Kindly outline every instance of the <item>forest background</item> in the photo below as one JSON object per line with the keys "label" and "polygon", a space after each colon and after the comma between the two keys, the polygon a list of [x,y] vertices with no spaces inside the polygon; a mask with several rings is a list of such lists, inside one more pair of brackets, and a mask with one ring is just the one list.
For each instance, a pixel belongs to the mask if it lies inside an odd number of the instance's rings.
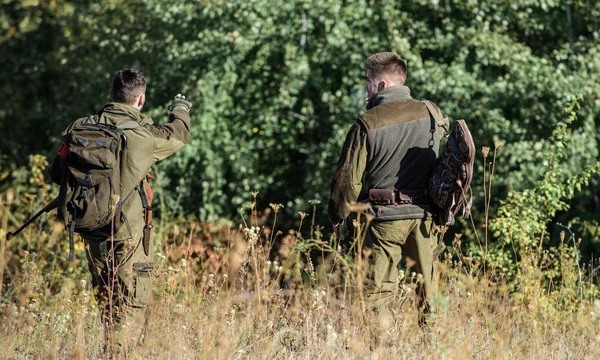
{"label": "forest background", "polygon": [[[168,218],[196,216],[205,221],[225,218],[240,221],[237,211],[249,201],[251,191],[259,191],[265,203],[282,203],[288,215],[311,210],[308,201],[319,200],[318,223],[328,227],[324,209],[328,198],[330,181],[346,131],[365,107],[363,60],[373,52],[391,50],[403,55],[409,66],[408,84],[414,98],[434,100],[452,119],[467,119],[478,149],[501,144],[493,180],[494,192],[489,214],[495,214],[499,204],[513,193],[529,189],[548,172],[553,130],[576,96],[581,104],[566,143],[565,155],[560,164],[565,175],[576,176],[598,160],[599,86],[597,76],[600,65],[600,4],[594,1],[451,1],[447,0],[387,1],[173,1],[24,1],[3,1],[0,16],[0,97],[4,99],[0,111],[0,190],[27,185],[26,172],[31,154],[41,154],[51,161],[60,143],[60,133],[74,119],[94,113],[107,101],[113,72],[124,67],[140,67],[149,79],[145,111],[159,123],[166,121],[166,106],[177,92],[184,93],[194,101],[192,140],[183,150],[154,169],[159,180],[153,184],[164,203],[161,216]],[[570,194],[557,194],[564,203],[549,223],[548,240],[557,242],[556,221],[566,224],[582,239],[582,249],[588,258],[600,245],[597,231],[600,214],[599,179],[593,176],[589,185]],[[476,163],[474,223],[479,232],[485,221],[481,157]]]}
{"label": "forest background", "polygon": [[[501,269],[511,279],[525,269],[516,265],[530,251],[558,249],[570,235],[577,240],[573,262],[596,271],[600,236],[600,166],[598,149],[600,116],[600,2],[589,0],[529,0],[299,1],[163,1],[159,0],[101,1],[3,0],[0,5],[0,194],[15,193],[9,221],[14,226],[59,191],[56,186],[50,186],[46,167],[58,149],[61,131],[73,120],[96,112],[108,99],[112,75],[120,68],[136,66],[145,72],[148,84],[145,112],[160,124],[167,120],[167,106],[176,93],[186,94],[192,101],[192,139],[180,152],[153,168],[161,235],[173,230],[171,224],[197,219],[217,225],[228,219],[239,225],[253,190],[259,192],[257,207],[268,216],[269,204],[283,204],[278,220],[282,230],[298,227],[298,210],[315,217],[312,223],[304,222],[304,230],[314,236],[313,225],[327,237],[330,230],[325,211],[330,182],[345,134],[365,106],[363,61],[373,52],[393,50],[408,60],[408,85],[414,98],[433,100],[453,119],[467,119],[477,147],[473,193],[475,201],[472,220],[462,220],[451,232],[464,234],[457,244],[450,235],[444,240]],[[547,272],[546,280],[562,276]]]}

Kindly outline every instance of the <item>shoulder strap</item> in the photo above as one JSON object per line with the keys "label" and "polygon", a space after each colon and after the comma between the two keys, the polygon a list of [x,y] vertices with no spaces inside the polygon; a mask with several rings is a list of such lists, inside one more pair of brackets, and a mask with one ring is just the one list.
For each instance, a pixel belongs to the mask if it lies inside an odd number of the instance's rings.
{"label": "shoulder strap", "polygon": [[446,132],[447,134],[448,130],[448,127],[449,123],[443,118],[439,119],[441,118],[436,114],[438,113],[431,102],[432,101],[426,100],[422,100],[424,101],[420,101],[426,106],[427,106],[427,110],[429,111],[429,115],[433,118],[438,125],[439,127],[443,128]]}
{"label": "shoulder strap", "polygon": [[129,121],[127,121],[119,125],[116,127],[122,130],[131,129],[137,128],[142,126],[137,122],[132,120]]}

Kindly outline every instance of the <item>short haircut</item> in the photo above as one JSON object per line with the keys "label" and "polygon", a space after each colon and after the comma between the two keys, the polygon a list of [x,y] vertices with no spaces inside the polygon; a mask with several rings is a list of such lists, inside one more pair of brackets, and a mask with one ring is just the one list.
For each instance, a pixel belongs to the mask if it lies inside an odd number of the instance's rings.
{"label": "short haircut", "polygon": [[366,69],[371,71],[372,75],[377,79],[381,79],[385,77],[394,77],[399,83],[404,84],[407,76],[407,66],[405,61],[397,54],[390,52],[380,52],[372,55],[365,61],[364,65]]}
{"label": "short haircut", "polygon": [[138,69],[133,68],[121,69],[115,74],[112,87],[112,100],[119,103],[132,104],[140,94],[144,94],[146,89],[146,80],[143,72]]}

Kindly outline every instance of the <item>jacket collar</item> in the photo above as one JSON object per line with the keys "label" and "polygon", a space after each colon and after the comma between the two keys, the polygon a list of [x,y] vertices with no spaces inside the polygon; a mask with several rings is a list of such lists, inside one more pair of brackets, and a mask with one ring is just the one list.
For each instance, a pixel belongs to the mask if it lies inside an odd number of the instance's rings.
{"label": "jacket collar", "polygon": [[110,102],[103,106],[101,110],[97,113],[100,117],[104,117],[108,119],[112,123],[116,125],[120,124],[124,122],[133,120],[140,124],[140,125],[151,124],[152,120],[148,117],[144,115],[136,108],[122,103]]}
{"label": "jacket collar", "polygon": [[378,105],[398,100],[413,99],[410,95],[410,89],[406,86],[393,86],[382,90],[375,94],[369,101],[367,105],[367,111],[374,107]]}

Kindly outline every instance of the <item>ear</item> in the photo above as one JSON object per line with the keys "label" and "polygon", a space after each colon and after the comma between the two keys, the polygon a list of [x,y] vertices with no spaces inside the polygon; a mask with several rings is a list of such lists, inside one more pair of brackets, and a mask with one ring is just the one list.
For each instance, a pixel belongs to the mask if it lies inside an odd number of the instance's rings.
{"label": "ear", "polygon": [[380,91],[389,87],[390,85],[387,80],[383,79],[377,84],[377,91]]}
{"label": "ear", "polygon": [[109,96],[112,101],[114,101],[113,96],[113,89],[111,88],[109,92]]}
{"label": "ear", "polygon": [[143,106],[145,102],[145,94],[140,94],[138,98],[137,103],[136,105],[141,109]]}

